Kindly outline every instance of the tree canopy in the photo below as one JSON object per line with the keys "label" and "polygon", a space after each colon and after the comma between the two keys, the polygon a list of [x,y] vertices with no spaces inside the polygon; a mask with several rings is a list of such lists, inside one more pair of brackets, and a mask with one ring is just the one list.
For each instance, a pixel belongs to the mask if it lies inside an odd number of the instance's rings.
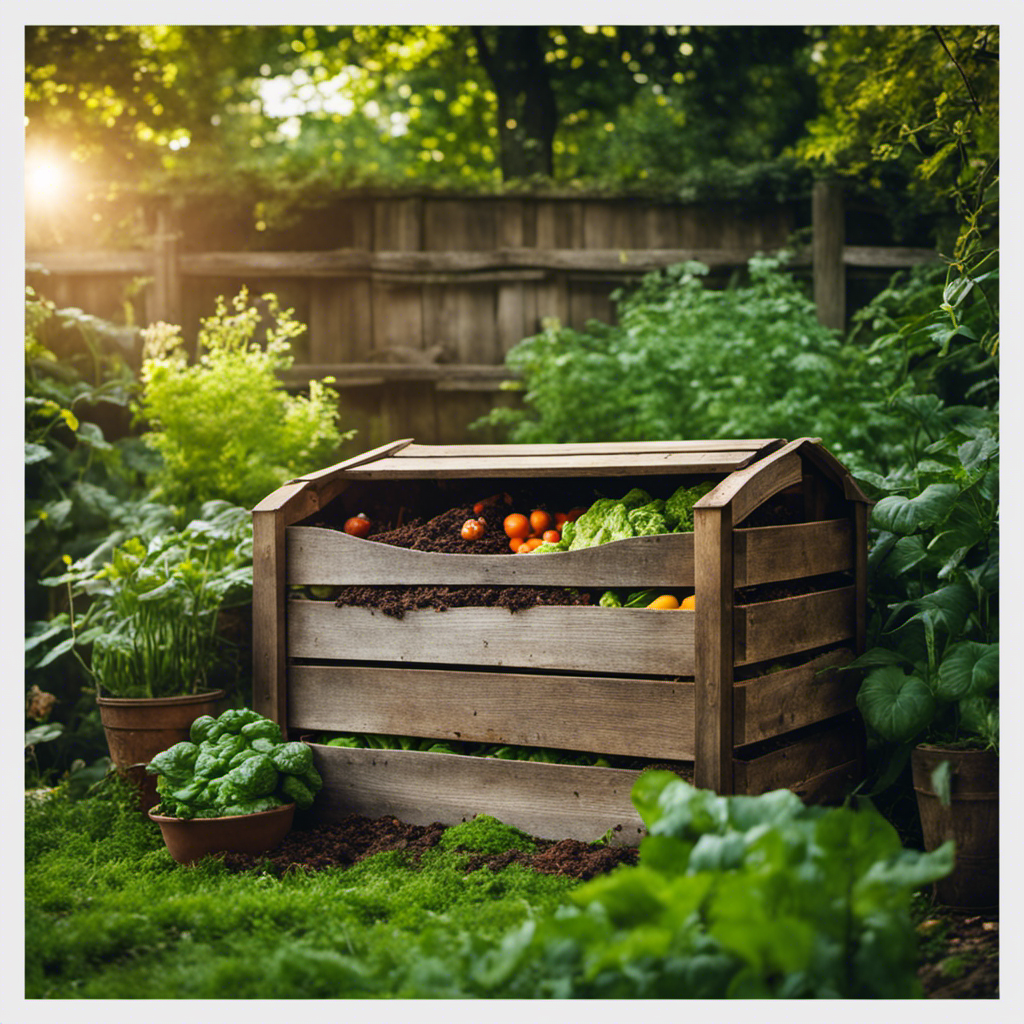
{"label": "tree canopy", "polygon": [[799,137],[816,104],[811,64],[813,33],[798,27],[636,26],[107,26],[31,26],[26,29],[26,109],[29,152],[61,152],[111,190],[157,192],[182,186],[211,187],[237,176],[299,188],[408,184],[486,188],[538,180],[612,187],[678,188],[680,181],[709,174],[717,161],[739,166],[772,161]]}

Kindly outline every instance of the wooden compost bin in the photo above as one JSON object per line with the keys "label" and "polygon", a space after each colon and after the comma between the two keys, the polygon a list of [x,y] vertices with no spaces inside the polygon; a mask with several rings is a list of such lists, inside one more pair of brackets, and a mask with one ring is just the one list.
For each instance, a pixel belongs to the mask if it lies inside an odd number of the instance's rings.
{"label": "wooden compost bin", "polygon": [[[809,801],[837,798],[862,770],[862,732],[855,708],[856,683],[836,669],[864,646],[867,500],[842,465],[813,438],[544,445],[425,446],[401,440],[284,485],[254,508],[254,698],[256,709],[311,742],[325,784],[315,806],[323,820],[390,814],[412,823],[457,822],[485,812],[541,837],[595,839],[615,828],[618,842],[636,843],[644,831],[629,796],[639,770],[573,766],[412,751],[338,748],[315,741],[323,732],[387,734],[565,749],[693,765],[694,785],[727,794],[791,788]],[[718,481],[694,507],[694,532],[632,538],[573,552],[525,556],[441,554],[401,548],[306,524],[328,506],[355,515],[371,493],[414,506],[417,493],[480,479],[480,498],[518,480],[578,481],[581,476],[614,497],[632,487]],[[289,596],[296,585],[523,585],[585,588],[695,588],[696,611],[547,605],[514,612],[492,606],[418,610],[396,618],[375,610]],[[742,525],[771,501],[797,509],[787,525]],[[801,580],[795,596],[758,600],[757,586]]]}

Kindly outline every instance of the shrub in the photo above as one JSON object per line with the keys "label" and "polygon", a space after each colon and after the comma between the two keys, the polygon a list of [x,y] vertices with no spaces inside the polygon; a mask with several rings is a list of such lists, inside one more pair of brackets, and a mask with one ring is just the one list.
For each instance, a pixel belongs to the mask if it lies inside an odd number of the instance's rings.
{"label": "shrub", "polygon": [[[246,288],[228,303],[218,297],[215,314],[203,320],[198,339],[199,360],[189,365],[177,327],[159,322],[143,332],[145,341],[140,412],[151,428],[143,437],[163,457],[163,465],[152,477],[163,500],[185,504],[217,498],[251,507],[288,478],[321,466],[354,431],[340,433],[337,426],[337,393],[323,382],[310,381],[308,396],[287,394],[276,374],[293,364],[290,340],[305,331],[290,310],[281,310],[275,295],[263,295],[259,306],[250,303]],[[263,345],[255,338],[264,318],[268,321]]]}
{"label": "shrub", "polygon": [[[749,262],[749,282],[717,291],[704,286],[707,267],[693,261],[647,275],[631,295],[615,294],[620,325],[612,326],[591,321],[583,332],[553,324],[509,351],[507,363],[522,375],[526,411],[494,410],[483,422],[508,427],[513,442],[543,442],[820,436],[852,468],[865,462],[873,466],[874,453],[884,440],[889,419],[883,409],[879,380],[887,375],[886,353],[868,355],[860,348],[840,342],[835,332],[819,324],[812,302],[784,269],[781,258],[756,257]],[[864,416],[865,402],[876,405],[879,415]]]}

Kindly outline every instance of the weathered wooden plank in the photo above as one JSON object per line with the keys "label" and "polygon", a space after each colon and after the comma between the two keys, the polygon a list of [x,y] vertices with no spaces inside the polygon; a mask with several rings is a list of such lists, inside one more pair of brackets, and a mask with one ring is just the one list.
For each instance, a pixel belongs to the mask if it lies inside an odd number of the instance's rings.
{"label": "weathered wooden plank", "polygon": [[731,506],[734,526],[738,526],[748,515],[774,494],[802,480],[802,464],[799,454],[792,447],[792,443],[745,467],[736,467],[740,471],[734,473],[696,503],[695,508]]}
{"label": "weathered wooden plank", "polygon": [[445,457],[456,456],[467,458],[488,458],[511,454],[535,457],[560,457],[565,455],[646,454],[693,452],[739,452],[754,453],[773,450],[784,443],[781,439],[763,438],[755,439],[629,441],[547,444],[541,443],[509,445],[488,444],[431,445],[414,443],[395,453],[395,457],[406,458]]}
{"label": "weathered wooden plank", "polygon": [[303,384],[309,380],[333,376],[340,385],[361,383],[372,385],[393,381],[429,381],[443,384],[454,381],[479,382],[483,385],[516,379],[517,374],[502,365],[414,363],[358,362],[354,363],[331,363],[301,364],[278,372],[278,378],[287,385]]}
{"label": "weathered wooden plank", "polygon": [[253,515],[253,590],[252,613],[253,637],[253,706],[256,711],[282,725],[286,722],[287,697],[286,690],[286,656],[285,605],[287,592],[285,584],[284,518],[275,509],[255,511]]}
{"label": "weathered wooden plank", "polygon": [[825,521],[735,530],[733,556],[736,587],[854,569],[854,524],[849,518]]}
{"label": "weathered wooden plank", "polygon": [[513,613],[494,607],[463,607],[445,611],[415,610],[398,619],[364,607],[336,607],[330,602],[290,600],[287,609],[288,651],[291,657],[318,660],[355,660],[488,666],[512,669],[544,669],[646,675],[693,676],[694,618],[693,612],[575,606],[535,607]]}
{"label": "weathered wooden plank", "polygon": [[695,785],[722,794],[733,793],[732,762],[733,734],[732,712],[733,658],[733,548],[731,510],[729,506],[702,508],[697,505],[694,510],[696,608],[695,615]]}
{"label": "weathered wooden plank", "polygon": [[680,760],[693,760],[693,681],[655,681],[642,679],[336,665],[293,665],[289,668],[288,721],[289,729],[419,736],[448,740],[580,750],[606,754]]}
{"label": "weathered wooden plank", "polygon": [[798,789],[810,780],[855,761],[861,756],[862,728],[858,721],[842,717],[834,723],[808,732],[788,745],[749,759],[738,757],[733,760],[737,791],[754,795],[780,788]]}
{"label": "weathered wooden plank", "polygon": [[735,651],[737,665],[752,663],[856,638],[856,588],[852,586],[799,596],[735,607],[736,638]]}
{"label": "weathered wooden plank", "polygon": [[503,458],[474,457],[470,466],[462,456],[423,458],[409,457],[352,469],[351,473],[362,478],[390,478],[407,477],[440,478],[463,477],[469,470],[476,477],[498,477],[520,474],[537,476],[602,475],[618,476],[692,473],[706,475],[727,473],[745,464],[750,458],[750,452],[694,452],[642,454],[568,455],[557,458],[538,458],[534,456],[508,455]]}
{"label": "weathered wooden plank", "polygon": [[290,527],[287,534],[288,583],[298,585],[475,585],[609,587],[693,587],[693,533],[635,537],[577,551],[522,556],[446,554],[413,550],[352,537],[340,531],[314,527]]}
{"label": "weathered wooden plank", "polygon": [[312,743],[315,766],[325,781],[313,808],[322,820],[337,821],[352,813],[374,818],[389,814],[411,824],[457,824],[484,812],[540,838],[596,840],[612,829],[612,842],[636,846],[645,830],[630,800],[630,792],[639,772],[620,769],[583,767],[404,751],[347,749]]}
{"label": "weathered wooden plank", "polygon": [[31,250],[26,253],[26,263],[39,263],[53,275],[104,274],[153,274],[155,259],[153,250],[79,250],[75,251],[53,250]]}
{"label": "weathered wooden plank", "polygon": [[376,198],[373,202],[373,249],[384,250],[416,251],[423,247],[423,198],[419,196],[388,196]]}
{"label": "weathered wooden plank", "polygon": [[[309,363],[313,365],[359,363],[368,358],[373,334],[370,281],[354,279],[342,280],[314,279],[310,281]],[[315,376],[300,366],[295,368],[296,372],[305,372],[307,380]]]}
{"label": "weathered wooden plank", "polygon": [[374,281],[371,294],[373,333],[371,349],[383,353],[390,349],[423,349],[423,327],[422,288],[417,285],[393,285]]}
{"label": "weathered wooden plank", "polygon": [[851,661],[854,653],[849,649],[839,649],[820,656],[803,665],[734,683],[733,694],[733,741],[736,746],[754,743],[824,720],[854,709],[859,681],[848,673],[838,672],[838,667]]}

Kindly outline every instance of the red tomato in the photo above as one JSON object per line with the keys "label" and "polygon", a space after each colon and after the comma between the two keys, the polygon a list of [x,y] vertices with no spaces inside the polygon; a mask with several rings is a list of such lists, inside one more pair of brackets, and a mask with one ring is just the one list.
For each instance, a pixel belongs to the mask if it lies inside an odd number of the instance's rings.
{"label": "red tomato", "polygon": [[556,529],[549,529],[544,532],[541,539],[545,542],[556,544],[560,541],[561,537],[560,532]]}
{"label": "red tomato", "polygon": [[356,537],[365,538],[370,531],[371,526],[371,522],[367,516],[363,513],[362,513],[348,519],[344,525],[344,532]]}
{"label": "red tomato", "polygon": [[555,528],[560,529],[568,519],[568,515],[564,512],[556,512],[554,516],[554,524]]}
{"label": "red tomato", "polygon": [[572,509],[571,509],[567,515],[567,521],[575,521],[588,510],[582,507],[577,507]]}

